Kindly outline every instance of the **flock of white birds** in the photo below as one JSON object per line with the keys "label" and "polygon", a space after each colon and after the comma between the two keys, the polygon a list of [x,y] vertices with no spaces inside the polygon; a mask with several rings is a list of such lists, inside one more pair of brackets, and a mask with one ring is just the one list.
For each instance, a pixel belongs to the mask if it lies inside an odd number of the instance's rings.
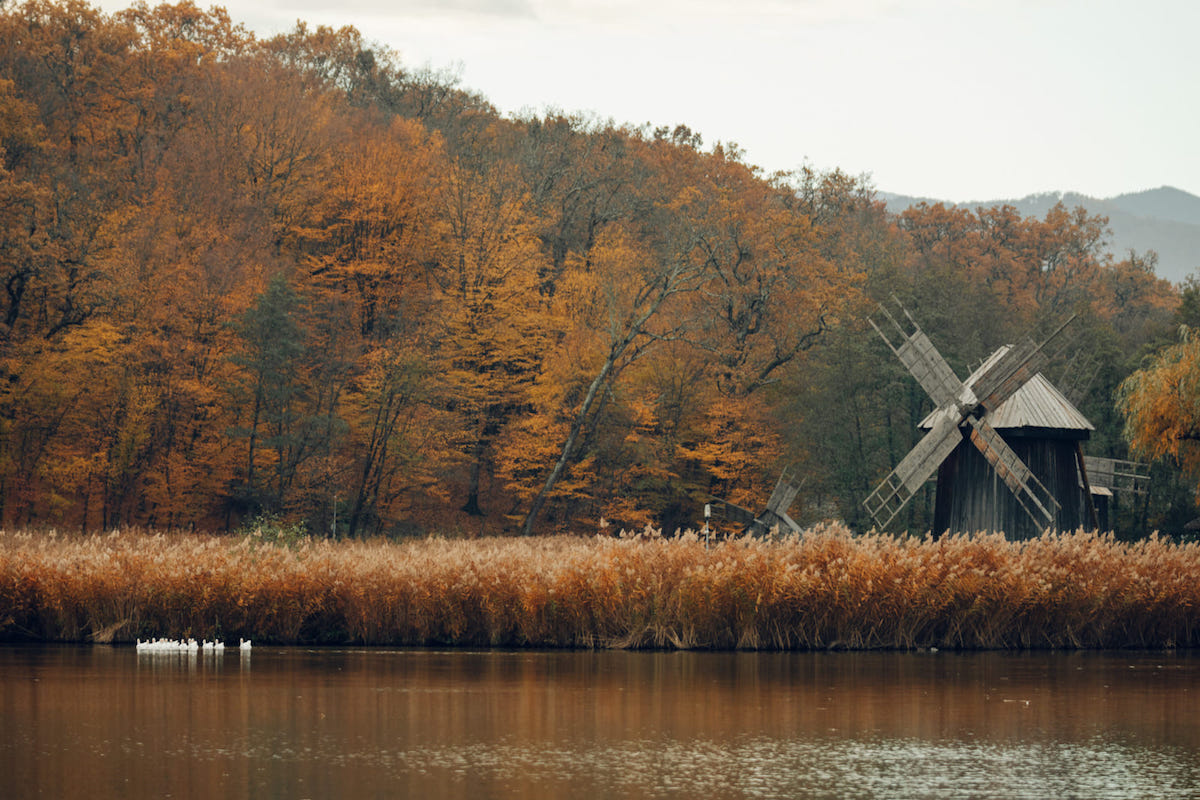
{"label": "flock of white birds", "polygon": [[[137,640],[136,649],[138,653],[158,653],[223,652],[225,648],[225,643],[218,641],[207,641],[197,642],[194,638],[176,640],[172,639],[154,639],[146,641]],[[237,649],[244,652],[251,649],[253,643],[249,640],[241,639]]]}

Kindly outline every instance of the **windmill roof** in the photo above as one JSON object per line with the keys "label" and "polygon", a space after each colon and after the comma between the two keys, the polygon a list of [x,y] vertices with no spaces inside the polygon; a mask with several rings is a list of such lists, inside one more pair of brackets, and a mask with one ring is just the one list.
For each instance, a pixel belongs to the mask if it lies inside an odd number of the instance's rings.
{"label": "windmill roof", "polygon": [[[1039,372],[986,417],[988,422],[997,429],[1033,428],[1063,430],[1094,431],[1094,427],[1072,403],[1049,381]],[[1008,345],[1000,348],[981,364],[966,380],[966,385],[972,388],[986,369],[1008,350]],[[921,428],[931,428],[936,411],[922,421]]]}

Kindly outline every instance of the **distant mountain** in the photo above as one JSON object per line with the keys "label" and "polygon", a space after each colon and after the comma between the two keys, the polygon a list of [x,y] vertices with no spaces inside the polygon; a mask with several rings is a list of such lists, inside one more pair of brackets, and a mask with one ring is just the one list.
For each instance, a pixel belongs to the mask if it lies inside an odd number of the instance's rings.
{"label": "distant mountain", "polygon": [[[1107,216],[1111,232],[1108,249],[1117,259],[1124,258],[1130,250],[1142,254],[1153,249],[1159,256],[1157,275],[1178,284],[1200,268],[1200,197],[1172,187],[1165,186],[1156,189],[1119,195],[1111,198],[1099,199],[1075,193],[1049,193],[1033,194],[1017,200],[998,200],[952,204],[967,208],[988,208],[1005,204],[1015,206],[1022,215],[1041,217],[1059,201],[1071,209],[1082,205],[1089,214]],[[879,196],[895,214],[921,201],[932,204],[943,201],[881,192]]]}

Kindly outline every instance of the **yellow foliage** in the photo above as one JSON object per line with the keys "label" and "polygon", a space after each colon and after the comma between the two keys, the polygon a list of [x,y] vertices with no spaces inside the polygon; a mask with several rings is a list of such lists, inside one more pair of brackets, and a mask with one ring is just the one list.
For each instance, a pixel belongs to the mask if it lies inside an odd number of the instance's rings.
{"label": "yellow foliage", "polygon": [[1133,452],[1150,459],[1173,458],[1188,472],[1200,480],[1200,335],[1184,327],[1181,331],[1181,341],[1162,350],[1144,367],[1128,377],[1119,388],[1118,405],[1125,417],[1125,431]]}

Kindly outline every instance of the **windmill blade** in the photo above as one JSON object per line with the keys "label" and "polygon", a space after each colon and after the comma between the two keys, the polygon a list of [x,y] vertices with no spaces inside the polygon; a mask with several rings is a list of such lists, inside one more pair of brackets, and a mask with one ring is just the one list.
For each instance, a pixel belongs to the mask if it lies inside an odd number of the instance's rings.
{"label": "windmill blade", "polygon": [[794,533],[800,533],[800,527],[787,513],[800,489],[807,479],[807,475],[798,482],[791,468],[784,468],[768,501],[765,511],[754,521],[753,532],[757,535],[762,535],[777,527],[781,530],[788,530]]}
{"label": "windmill blade", "polygon": [[895,517],[909,500],[937,470],[941,464],[954,450],[962,440],[962,433],[958,428],[963,418],[952,409],[946,409],[939,414],[932,428],[863,502],[864,506],[881,529],[886,527]]}
{"label": "windmill blade", "polygon": [[756,516],[752,511],[736,504],[719,498],[713,498],[710,504],[715,517],[726,519],[742,527],[749,526],[755,522]]}
{"label": "windmill blade", "polygon": [[1063,370],[1062,375],[1056,384],[1065,397],[1074,405],[1079,406],[1094,382],[1102,365],[1099,359],[1094,354],[1077,351],[1071,358]]}
{"label": "windmill blade", "polygon": [[939,409],[954,404],[966,388],[906,310],[896,301],[914,329],[908,334],[897,320],[881,304],[880,309],[894,330],[893,336],[899,335],[896,344],[872,318],[867,320],[884,341],[921,385]]}
{"label": "windmill blade", "polygon": [[764,536],[776,529],[781,532],[802,533],[799,525],[785,512],[775,512],[767,510],[748,527],[751,534],[757,536]]}
{"label": "windmill blade", "polygon": [[1039,347],[1029,340],[1025,341],[1011,347],[999,358],[973,384],[981,407],[988,411],[994,410],[1025,384],[1045,366],[1046,360]]}
{"label": "windmill blade", "polygon": [[982,407],[987,411],[993,411],[1045,367],[1048,360],[1045,354],[1045,348],[1054,339],[1076,318],[1073,314],[1068,320],[1039,345],[1028,339],[1010,348],[982,375],[973,384],[974,393]]}
{"label": "windmill blade", "polygon": [[1043,529],[1053,525],[1057,512],[1061,507],[1048,490],[985,419],[969,418],[968,422],[972,429],[970,439],[977,449],[981,452],[1014,495],[1022,507],[1034,522]]}
{"label": "windmill blade", "polygon": [[784,468],[766,505],[766,511],[778,515],[786,514],[807,477],[796,482],[794,473],[791,468]]}

